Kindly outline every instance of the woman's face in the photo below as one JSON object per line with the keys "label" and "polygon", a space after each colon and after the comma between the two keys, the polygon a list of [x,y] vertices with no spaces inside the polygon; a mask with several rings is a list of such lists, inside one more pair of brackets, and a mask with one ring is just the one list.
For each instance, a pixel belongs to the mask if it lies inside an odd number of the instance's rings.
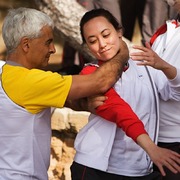
{"label": "woman's face", "polygon": [[87,45],[93,55],[98,59],[104,61],[106,61],[110,59],[116,55],[120,47],[120,44],[122,40],[122,33],[121,31],[117,31],[113,26],[107,19],[102,16],[100,16],[92,19],[85,23],[83,28],[84,36]]}

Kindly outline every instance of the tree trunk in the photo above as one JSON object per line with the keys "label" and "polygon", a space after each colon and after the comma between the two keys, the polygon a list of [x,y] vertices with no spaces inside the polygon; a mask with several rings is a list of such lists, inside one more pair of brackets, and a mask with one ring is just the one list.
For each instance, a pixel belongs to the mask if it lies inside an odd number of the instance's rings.
{"label": "tree trunk", "polygon": [[94,58],[88,50],[86,46],[82,46],[82,42],[80,34],[79,25],[80,20],[84,14],[87,10],[74,0],[34,0],[38,8],[43,12],[49,15],[53,20],[55,24],[55,32],[57,33],[68,41],[70,45],[83,54],[85,57],[89,62],[93,60],[94,60]]}

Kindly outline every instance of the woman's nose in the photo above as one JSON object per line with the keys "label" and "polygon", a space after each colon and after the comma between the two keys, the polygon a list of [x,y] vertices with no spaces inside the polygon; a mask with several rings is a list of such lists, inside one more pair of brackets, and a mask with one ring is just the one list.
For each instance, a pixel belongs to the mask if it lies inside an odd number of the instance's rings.
{"label": "woman's nose", "polygon": [[99,47],[102,48],[106,47],[106,45],[107,45],[105,40],[101,39],[100,41],[99,39]]}

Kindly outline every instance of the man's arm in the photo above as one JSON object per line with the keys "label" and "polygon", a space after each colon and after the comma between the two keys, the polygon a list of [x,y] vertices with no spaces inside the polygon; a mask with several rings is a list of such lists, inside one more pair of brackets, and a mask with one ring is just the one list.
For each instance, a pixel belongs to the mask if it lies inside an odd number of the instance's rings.
{"label": "man's arm", "polygon": [[102,93],[106,92],[109,88],[113,86],[113,85],[118,79],[121,75],[123,71],[124,66],[128,60],[129,58],[129,52],[126,44],[123,40],[121,43],[120,50],[117,55],[110,60],[106,62],[98,68],[98,70],[91,74],[85,75],[73,75],[71,88],[67,98],[67,100],[72,100],[77,99]]}

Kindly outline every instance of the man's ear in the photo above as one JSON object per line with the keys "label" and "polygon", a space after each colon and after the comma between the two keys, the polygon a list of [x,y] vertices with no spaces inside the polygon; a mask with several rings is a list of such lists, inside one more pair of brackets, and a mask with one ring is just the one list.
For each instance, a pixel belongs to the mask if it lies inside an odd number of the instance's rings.
{"label": "man's ear", "polygon": [[23,37],[20,42],[20,44],[22,48],[25,52],[28,52],[29,50],[29,45],[30,41],[29,43],[29,38],[25,37]]}

